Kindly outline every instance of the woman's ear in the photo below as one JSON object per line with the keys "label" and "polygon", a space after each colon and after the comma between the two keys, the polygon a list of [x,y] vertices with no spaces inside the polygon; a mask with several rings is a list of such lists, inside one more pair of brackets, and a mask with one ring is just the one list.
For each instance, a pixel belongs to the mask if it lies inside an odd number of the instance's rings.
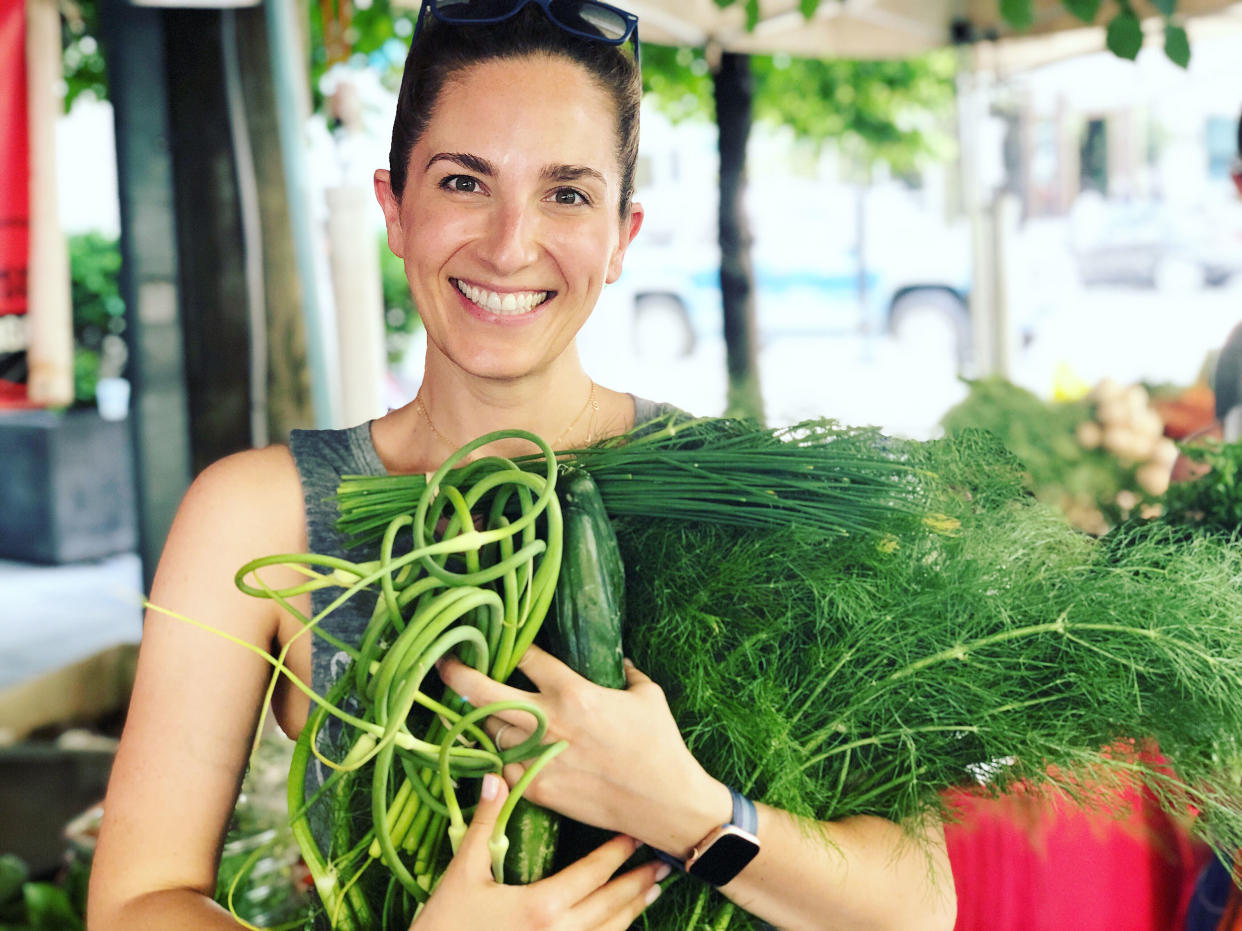
{"label": "woman's ear", "polygon": [[611,257],[606,278],[607,283],[614,283],[621,274],[623,264],[624,254],[641,228],[644,216],[644,210],[640,203],[632,202],[627,220],[622,222],[621,238],[616,249]]}
{"label": "woman's ear", "polygon": [[373,178],[373,186],[377,200],[384,214],[388,246],[396,257],[403,258],[403,239],[400,215],[400,200],[392,189],[390,172],[385,169],[376,169]]}

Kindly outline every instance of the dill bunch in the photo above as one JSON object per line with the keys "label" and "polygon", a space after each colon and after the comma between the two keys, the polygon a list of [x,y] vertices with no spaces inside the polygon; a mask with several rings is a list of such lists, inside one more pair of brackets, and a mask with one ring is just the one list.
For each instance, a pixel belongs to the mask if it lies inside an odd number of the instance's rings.
{"label": "dill bunch", "polygon": [[[816,820],[873,813],[907,825],[926,815],[947,816],[941,794],[948,787],[979,784],[997,794],[1017,785],[1066,793],[1089,806],[1111,785],[1144,783],[1169,810],[1198,809],[1197,829],[1221,852],[1242,844],[1242,553],[1223,540],[1158,523],[1123,527],[1102,542],[1071,529],[1062,515],[1024,492],[1021,465],[993,437],[966,430],[948,439],[892,447],[918,473],[927,519],[915,523],[898,514],[876,533],[831,537],[805,526],[738,530],[703,521],[623,519],[616,523],[627,567],[627,653],[665,689],[691,751],[715,777],[773,805]],[[682,880],[666,891],[644,919],[652,929],[753,927],[758,923],[703,886]],[[1151,742],[1157,744],[1167,767],[1138,752]]]}

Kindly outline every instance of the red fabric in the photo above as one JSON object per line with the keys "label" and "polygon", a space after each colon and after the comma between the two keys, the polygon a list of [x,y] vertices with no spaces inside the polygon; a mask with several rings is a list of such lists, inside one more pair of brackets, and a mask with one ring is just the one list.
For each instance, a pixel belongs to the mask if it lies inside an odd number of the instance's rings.
{"label": "red fabric", "polygon": [[1019,792],[996,800],[960,792],[950,798],[961,814],[961,822],[947,827],[948,847],[958,899],[958,931],[1178,931],[1198,873],[1209,854],[1204,846],[1191,840],[1185,826],[1162,811],[1147,791],[1132,789],[1110,796],[1117,812],[1127,805],[1130,810],[1119,818],[1108,812],[1085,812],[1067,801],[1038,799]]}
{"label": "red fabric", "polygon": [[[0,0],[0,405],[25,402],[24,361],[19,357],[26,344],[24,315],[27,311],[27,276],[29,240],[29,148],[26,56],[25,51],[25,0]],[[15,352],[19,353],[17,366],[13,364]]]}

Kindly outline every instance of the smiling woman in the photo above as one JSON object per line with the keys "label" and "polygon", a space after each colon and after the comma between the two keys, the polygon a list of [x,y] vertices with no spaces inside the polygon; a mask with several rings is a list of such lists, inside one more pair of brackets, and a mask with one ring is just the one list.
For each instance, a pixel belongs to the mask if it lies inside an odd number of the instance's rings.
{"label": "smiling woman", "polygon": [[[394,126],[389,166],[374,175],[391,251],[400,257],[428,336],[423,386],[412,404],[349,430],[296,432],[290,445],[229,456],[198,477],[180,509],[157,573],[151,601],[225,633],[223,638],[153,611],[146,620],[134,695],[108,793],[89,900],[91,928],[237,928],[234,918],[211,902],[217,858],[268,680],[264,651],[279,652],[287,669],[321,695],[331,693],[362,637],[370,612],[356,599],[331,613],[315,638],[274,600],[245,597],[233,583],[237,567],[272,553],[353,554],[338,530],[334,495],[343,474],[433,473],[469,440],[503,429],[528,431],[564,448],[615,435],[658,416],[660,406],[596,384],[579,361],[575,340],[606,284],[616,279],[644,212],[632,201],[641,87],[635,17],[598,0],[426,0],[407,60]],[[567,748],[536,775],[518,762],[483,780],[482,798],[456,856],[412,922],[417,931],[470,928],[624,929],[653,901],[670,867],[656,859],[616,874],[641,842],[659,849],[762,920],[791,928],[948,928],[955,908],[940,828],[929,826],[924,845],[908,843],[907,829],[870,816],[812,825],[743,797],[708,774],[685,746],[660,688],[631,665],[625,689],[602,689],[532,646],[521,666],[538,691],[525,693],[447,660],[438,672],[449,688],[481,705],[515,698],[545,715],[548,738]],[[524,887],[492,880],[486,839],[512,783],[528,778],[530,800],[618,835],[563,871]],[[285,733],[297,735],[308,722],[309,699],[282,679],[272,702]],[[289,600],[304,618],[323,612],[333,592],[323,587]],[[473,450],[474,456],[521,454],[532,446],[512,434]],[[263,572],[269,590],[298,589],[303,577],[290,570]],[[334,827],[312,807],[310,833],[330,849]],[[323,775],[314,764],[296,772],[311,798]],[[484,721],[488,734],[529,721]],[[330,896],[358,895],[325,880]]]}

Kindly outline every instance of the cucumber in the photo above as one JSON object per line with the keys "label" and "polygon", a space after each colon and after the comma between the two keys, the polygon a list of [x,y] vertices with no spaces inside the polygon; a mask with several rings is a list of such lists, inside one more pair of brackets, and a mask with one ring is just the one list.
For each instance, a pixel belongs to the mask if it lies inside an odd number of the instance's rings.
{"label": "cucumber", "polygon": [[583,677],[605,687],[620,689],[626,686],[622,632],[625,613],[625,574],[617,538],[594,481],[586,471],[571,467],[563,469],[558,484],[563,522],[563,558],[552,611],[543,626],[549,650]]}
{"label": "cucumber", "polygon": [[516,802],[505,831],[510,843],[505,856],[504,869],[505,882],[512,884],[528,884],[543,878],[552,871],[558,846],[560,819],[552,812],[522,797]]}
{"label": "cucumber", "polygon": [[[626,687],[622,630],[625,617],[625,572],[617,538],[595,483],[587,471],[571,467],[563,470],[558,482],[563,521],[563,557],[552,610],[545,621],[546,648],[582,676],[603,687],[621,689]],[[609,839],[610,833],[561,817],[560,835],[555,864],[559,869],[579,859]]]}
{"label": "cucumber", "polygon": [[[556,482],[563,520],[563,554],[553,605],[540,629],[539,644],[585,678],[609,688],[625,688],[626,682],[621,634],[625,611],[625,577],[618,542],[594,481],[585,470],[563,466]],[[505,864],[506,879],[512,882],[532,882],[577,860],[607,840],[611,834],[568,819],[521,799],[515,808],[506,833],[510,842]]]}

